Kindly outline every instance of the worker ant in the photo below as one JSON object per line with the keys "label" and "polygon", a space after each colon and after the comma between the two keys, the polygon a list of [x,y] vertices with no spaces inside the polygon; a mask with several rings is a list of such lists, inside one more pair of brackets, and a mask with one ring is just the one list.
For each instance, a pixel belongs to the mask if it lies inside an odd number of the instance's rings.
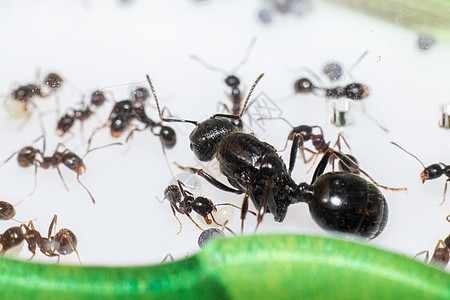
{"label": "worker ant", "polygon": [[[94,198],[89,190],[81,181],[79,177],[85,172],[86,168],[81,157],[71,151],[63,144],[59,142],[52,156],[45,156],[45,136],[41,135],[35,142],[43,137],[44,142],[44,146],[42,151],[31,146],[27,146],[12,154],[4,161],[0,167],[16,155],[20,166],[25,168],[34,165],[35,169],[35,176],[34,187],[32,191],[29,195],[31,195],[35,192],[37,185],[37,172],[38,168],[47,169],[51,167],[56,168],[61,179],[66,189],[69,190],[67,186],[60,170],[59,165],[62,164],[77,174],[77,180],[79,183],[86,191],[89,195],[93,203],[95,204]],[[91,149],[83,157],[83,158],[89,153],[95,150],[114,145],[121,145],[121,143],[116,143]],[[60,147],[64,147],[64,151],[59,151]]]}
{"label": "worker ant", "polygon": [[447,176],[447,180],[445,181],[445,185],[442,202],[438,205],[443,205],[445,201],[446,193],[447,189],[447,185],[450,179],[450,166],[445,164],[441,162],[437,164],[433,164],[426,167],[425,166],[419,158],[406,150],[394,142],[390,142],[399,148],[416,159],[423,167],[424,168],[420,175],[423,184],[426,180],[428,180],[437,179],[443,175]]}
{"label": "worker ant", "polygon": [[62,116],[57,123],[57,132],[60,137],[64,136],[73,126],[76,120],[80,121],[81,127],[85,120],[89,119],[94,113],[96,108],[100,108],[106,100],[105,94],[99,90],[95,90],[91,95],[91,100],[89,104],[85,105],[83,100],[83,107],[79,109],[71,109]]}
{"label": "worker ant", "polygon": [[333,152],[326,151],[315,171],[311,184],[304,183],[296,184],[273,146],[260,140],[251,134],[242,133],[233,121],[242,117],[252,92],[264,74],[260,74],[253,84],[245,101],[241,112],[237,115],[216,114],[202,122],[184,119],[164,118],[161,112],[155,91],[149,76],[147,78],[157,106],[161,121],[191,123],[196,126],[190,135],[190,146],[196,157],[201,161],[210,161],[215,157],[219,163],[221,173],[226,176],[233,188],[222,183],[203,170],[192,167],[182,167],[182,169],[199,175],[218,188],[225,191],[244,195],[241,211],[241,228],[242,228],[248,206],[249,196],[257,210],[257,228],[266,212],[273,214],[275,221],[282,222],[286,215],[288,206],[295,203],[304,202],[308,204],[313,218],[323,229],[352,234],[371,239],[380,234],[386,224],[388,213],[387,204],[384,197],[375,185],[356,174],[347,172],[335,172],[323,174]]}
{"label": "worker ant", "polygon": [[101,126],[95,129],[88,140],[88,148],[89,150],[94,135],[100,130],[109,126],[112,137],[117,138],[121,136],[130,126],[133,120],[136,120],[144,125],[144,128],[135,127],[131,129],[126,139],[126,143],[132,137],[135,131],[142,131],[149,128],[154,135],[159,137],[164,149],[167,148],[169,149],[173,148],[176,143],[176,133],[172,128],[164,125],[159,122],[155,122],[150,118],[147,115],[145,111],[145,102],[149,96],[148,90],[144,88],[136,88],[132,94],[131,100],[128,99],[116,102],[106,122]]}
{"label": "worker ant", "polygon": [[167,199],[170,203],[172,211],[179,224],[180,228],[177,234],[181,232],[182,228],[182,224],[176,215],[176,213],[185,214],[200,230],[205,231],[193,219],[189,214],[193,211],[202,216],[208,225],[213,222],[220,226],[224,226],[228,231],[233,232],[226,225],[220,224],[215,220],[213,213],[217,211],[216,206],[227,205],[240,209],[242,208],[230,203],[214,204],[211,200],[202,196],[195,197],[191,192],[182,187],[185,185],[178,179],[176,184],[169,185],[164,192],[164,199]]}
{"label": "worker ant", "polygon": [[414,256],[414,258],[420,255],[425,254],[425,256],[424,263],[428,263],[429,264],[433,263],[441,265],[442,265],[444,269],[448,264],[450,257],[450,234],[443,240],[439,240],[436,245],[433,252],[431,259],[430,261],[429,258],[429,251],[422,251],[418,253]]}
{"label": "worker ant", "polygon": [[[241,110],[242,106],[241,108],[243,97],[240,88],[240,79],[235,74],[239,68],[243,66],[248,59],[250,55],[252,49],[256,41],[255,36],[250,42],[248,46],[245,54],[242,60],[229,72],[223,69],[216,67],[210,65],[203,60],[199,57],[195,55],[191,55],[191,58],[197,61],[201,64],[207,69],[221,73],[225,75],[224,81],[227,86],[231,88],[230,94],[228,96],[232,103],[232,108],[230,109],[227,104],[222,103],[225,109],[229,114],[230,112],[234,115],[238,115]],[[236,122],[241,121],[240,119],[236,119]],[[242,127],[241,122],[237,123]]]}
{"label": "worker ant", "polygon": [[9,96],[5,97],[4,101],[4,105],[8,113],[12,117],[17,118],[21,118],[27,116],[28,119],[31,114],[29,114],[31,108],[37,108],[33,101],[34,97],[44,98],[48,97],[52,95],[62,87],[64,81],[58,74],[54,73],[49,73],[45,78],[43,82],[43,86],[36,84],[30,84],[19,86],[17,89],[13,90]]}
{"label": "worker ant", "polygon": [[28,225],[24,224],[20,225],[26,230],[22,237],[27,241],[29,251],[33,254],[31,260],[36,254],[36,250],[38,247],[43,254],[50,257],[57,256],[58,258],[57,262],[59,263],[60,257],[62,255],[67,255],[75,252],[81,265],[81,261],[77,249],[77,237],[70,229],[64,228],[60,229],[57,233],[53,235],[53,228],[56,227],[57,221],[57,215],[55,214],[48,231],[48,237],[42,237],[40,233],[36,230],[32,221],[30,221]]}

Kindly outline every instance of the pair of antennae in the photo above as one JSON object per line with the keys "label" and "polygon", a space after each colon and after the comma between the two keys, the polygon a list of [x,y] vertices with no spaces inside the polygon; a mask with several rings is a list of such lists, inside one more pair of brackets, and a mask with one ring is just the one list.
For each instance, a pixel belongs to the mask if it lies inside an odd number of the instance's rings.
{"label": "pair of antennae", "polygon": [[195,60],[199,62],[201,64],[206,68],[212,71],[218,72],[223,74],[226,76],[232,75],[236,73],[238,69],[244,65],[248,59],[250,55],[254,45],[256,42],[257,38],[253,37],[250,42],[242,59],[234,68],[232,68],[230,72],[228,72],[224,69],[210,65],[204,60],[198,56],[196,55],[191,55],[190,57]]}
{"label": "pair of antennae", "polygon": [[[153,95],[155,99],[156,104],[161,121],[172,122],[178,122],[191,123],[197,126],[198,122],[199,121],[197,121],[182,119],[164,118],[162,114],[157,96],[154,87],[150,78],[148,74],[147,73],[146,77],[151,89]],[[247,96],[243,106],[240,112],[236,117],[239,119],[241,118],[247,107],[250,98],[253,91],[258,83],[262,78],[264,75],[264,73],[261,73],[256,79],[251,88]]]}

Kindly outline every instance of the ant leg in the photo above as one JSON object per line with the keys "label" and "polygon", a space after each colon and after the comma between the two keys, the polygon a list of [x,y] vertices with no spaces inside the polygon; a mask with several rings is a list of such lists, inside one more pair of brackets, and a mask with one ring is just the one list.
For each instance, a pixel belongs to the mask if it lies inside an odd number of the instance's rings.
{"label": "ant leg", "polygon": [[241,214],[240,219],[241,217],[241,234],[243,233],[244,227],[244,221],[246,217],[247,211],[248,213],[248,209],[249,201],[248,202],[249,194],[249,190],[247,189],[244,196],[243,201],[241,208]]}
{"label": "ant leg", "polygon": [[351,148],[347,142],[343,134],[340,132],[338,135],[338,137],[334,145],[333,146],[333,147],[337,146],[338,150],[341,151],[340,139],[341,141],[341,138],[349,150],[351,150]]}
{"label": "ant leg", "polygon": [[21,151],[17,151],[15,152],[8,157],[1,165],[0,163],[0,167],[1,167],[6,163],[13,157],[15,157],[13,156],[17,154]]}
{"label": "ant leg", "polygon": [[302,135],[298,133],[294,133],[293,136],[292,144],[290,153],[289,166],[289,174],[291,174],[295,165],[295,164],[297,157],[297,152],[299,147],[303,148],[304,139],[303,139]]}
{"label": "ant leg", "polygon": [[370,115],[368,113],[364,102],[361,102],[361,106],[364,114],[366,117],[367,118],[373,122],[381,129],[387,133],[389,130],[385,127],[377,120]]}
{"label": "ant leg", "polygon": [[[182,228],[182,224],[178,217],[177,217],[175,209],[173,204],[171,202],[170,205],[174,216],[177,220],[179,224],[179,228],[180,228],[178,232],[177,231],[177,236],[180,232],[181,234]],[[177,211],[179,211],[178,209],[177,207]]]}
{"label": "ant leg", "polygon": [[447,221],[450,222],[450,216],[449,214],[446,218]]}
{"label": "ant leg", "polygon": [[82,187],[86,190],[90,197],[93,203],[94,204],[95,204],[95,200],[93,196],[87,187],[81,182],[79,178],[80,176],[80,174],[77,174],[77,180]]}
{"label": "ant leg", "polygon": [[172,253],[171,255],[170,253],[166,255],[161,262],[162,263],[163,263],[170,258],[170,261],[173,262],[174,260],[173,255],[172,257]]}
{"label": "ant leg", "polygon": [[96,128],[92,133],[89,139],[88,140],[88,148],[87,148],[89,151],[91,144],[92,140],[95,134],[99,131],[108,126],[108,123],[111,121],[109,120],[106,122],[101,126]]}
{"label": "ant leg", "polygon": [[[223,103],[224,102],[219,102],[217,106],[217,108],[220,112],[220,108],[224,109],[222,110],[229,114],[230,112],[229,108],[228,108],[227,104]],[[228,93],[227,96],[229,96]]]}
{"label": "ant leg", "polygon": [[230,192],[238,194],[242,194],[243,192],[239,190],[229,187],[226,185],[220,182],[202,169],[200,169],[192,167],[184,167],[175,162],[173,163],[182,170],[187,171],[191,173],[196,174],[202,177],[208,181],[211,184],[220,189],[224,191]]}
{"label": "ant leg", "polygon": [[[305,147],[303,148],[302,148],[300,153],[303,161],[304,161],[305,164],[307,164],[312,160],[314,159],[314,162],[315,162],[316,159],[319,153],[319,152],[312,151],[311,149]],[[306,157],[304,151],[307,151],[312,154],[310,158],[306,159]],[[314,164],[313,162],[313,166]]]}
{"label": "ant leg", "polygon": [[323,174],[328,164],[329,157],[331,156],[332,152],[332,150],[330,149],[326,151],[323,156],[316,168],[312,178],[311,183],[312,184],[317,180],[319,176]]}
{"label": "ant leg", "polygon": [[186,213],[186,217],[187,215],[188,217],[200,230],[204,231],[205,230],[201,228],[190,215],[191,214]]}
{"label": "ant leg", "polygon": [[438,205],[442,206],[444,204],[446,196],[447,187],[448,181],[449,183],[450,178],[448,178],[445,183],[445,186],[443,195],[443,199],[441,203]]}
{"label": "ant leg", "polygon": [[38,162],[35,162],[34,165],[35,165],[34,176],[34,185],[33,189],[28,195],[28,197],[32,195],[33,195],[36,190],[37,186],[37,174],[38,166]]}
{"label": "ant leg", "polygon": [[56,168],[61,179],[67,191],[69,191],[69,189],[64,179],[60,170],[59,166],[56,166]]}
{"label": "ant leg", "polygon": [[48,235],[49,240],[52,235],[53,227],[56,226],[57,222],[57,215],[55,214],[53,219],[52,219],[51,223],[49,227],[48,234]]}
{"label": "ant leg", "polygon": [[405,188],[393,188],[382,185],[378,183],[366,172],[362,169],[350,158],[346,155],[340,152],[334,150],[330,150],[333,154],[334,155],[338,157],[338,158],[351,172],[356,173],[356,171],[358,171],[365,175],[372,183],[381,188],[394,191],[404,191],[408,190]]}
{"label": "ant leg", "polygon": [[212,220],[207,217],[209,216],[205,216],[204,219],[205,221],[209,226],[212,222]]}
{"label": "ant leg", "polygon": [[266,182],[264,189],[263,194],[259,202],[258,208],[257,211],[257,223],[254,232],[256,233],[257,230],[259,226],[263,219],[265,213],[266,213],[268,205],[274,208],[275,204],[274,202],[273,191],[273,182],[271,179]]}
{"label": "ant leg", "polygon": [[422,251],[418,253],[412,258],[416,258],[416,257],[425,253],[425,256],[424,263],[427,263],[429,258],[429,251]]}
{"label": "ant leg", "polygon": [[[220,203],[215,205],[216,206],[221,206],[226,205],[234,207],[238,209],[240,209],[242,208],[238,206],[231,203]],[[249,214],[250,212],[251,214],[256,216],[256,213],[250,210],[248,210]]]}

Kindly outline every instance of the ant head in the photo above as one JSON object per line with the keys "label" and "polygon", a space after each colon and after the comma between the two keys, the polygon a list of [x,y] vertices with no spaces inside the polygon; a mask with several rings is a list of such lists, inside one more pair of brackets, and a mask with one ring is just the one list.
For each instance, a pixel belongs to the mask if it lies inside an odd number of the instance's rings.
{"label": "ant head", "polygon": [[15,210],[13,205],[8,202],[4,201],[0,201],[0,220],[8,220],[12,219],[15,215]]}
{"label": "ant head", "polygon": [[28,146],[21,149],[18,154],[18,162],[21,167],[27,167],[33,165],[36,161],[36,154],[40,153],[40,151],[30,146]]}
{"label": "ant head", "polygon": [[302,137],[305,142],[310,140],[312,135],[312,127],[307,125],[302,125],[294,127],[289,135],[288,139],[292,141],[294,133],[299,133]]}
{"label": "ant head", "polygon": [[162,142],[167,149],[169,149],[173,148],[176,143],[176,139],[177,140],[175,131],[170,127],[166,126],[161,126],[161,131],[160,129],[159,135],[161,139]]}
{"label": "ant head", "polygon": [[50,89],[55,90],[61,88],[64,82],[64,81],[58,74],[54,73],[49,73],[51,74],[48,74],[44,81],[44,82]]}
{"label": "ant head", "polygon": [[309,79],[305,78],[300,78],[302,79],[298,79],[294,84],[294,88],[296,93],[309,93],[313,91],[316,88]]}
{"label": "ant head", "polygon": [[230,75],[226,77],[225,82],[227,86],[232,87],[237,87],[240,83],[240,81],[238,77],[234,75]]}
{"label": "ant head", "polygon": [[150,95],[148,90],[147,89],[143,87],[138,87],[140,88],[136,88],[132,93],[132,99],[134,99],[136,103],[143,104],[148,99]]}
{"label": "ant head", "polygon": [[91,95],[91,99],[90,103],[95,106],[98,107],[102,105],[106,100],[105,94],[101,91],[99,90],[95,90]]}
{"label": "ant head", "polygon": [[170,202],[173,203],[177,203],[181,201],[182,195],[178,185],[172,184],[167,187],[164,192],[164,199],[166,199]]}
{"label": "ant head", "polygon": [[190,148],[194,153],[197,158],[201,161],[209,161],[213,159],[215,152],[216,145],[226,136],[231,133],[239,131],[239,128],[233,123],[231,119],[227,118],[217,117],[212,117],[197,124],[196,128],[192,131],[189,137],[190,141]]}
{"label": "ant head", "polygon": [[423,183],[427,180],[430,180],[435,179],[440,177],[444,172],[442,168],[439,164],[433,164],[423,169],[420,175]]}
{"label": "ant head", "polygon": [[353,100],[360,100],[364,99],[369,96],[369,88],[366,86],[362,84],[358,83],[354,83],[347,85],[345,88],[345,93],[347,98]]}
{"label": "ant head", "polygon": [[57,234],[53,237],[52,242],[54,242],[55,249],[58,253],[62,255],[66,255],[71,253],[76,250],[77,242],[77,238],[74,233],[70,230],[66,228],[62,228],[64,229],[59,230]]}
{"label": "ant head", "polygon": [[61,137],[63,136],[71,129],[75,122],[75,119],[71,116],[68,114],[66,114],[62,117],[61,117],[57,124],[57,134]]}

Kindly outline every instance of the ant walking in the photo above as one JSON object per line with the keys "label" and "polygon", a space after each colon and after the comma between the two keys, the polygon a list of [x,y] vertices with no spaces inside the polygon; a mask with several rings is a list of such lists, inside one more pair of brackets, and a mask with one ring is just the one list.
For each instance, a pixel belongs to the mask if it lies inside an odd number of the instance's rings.
{"label": "ant walking", "polygon": [[81,262],[77,248],[78,241],[76,236],[70,229],[64,228],[60,229],[55,235],[53,229],[57,223],[57,215],[55,214],[50,224],[47,237],[42,237],[40,233],[36,230],[32,221],[30,221],[28,225],[24,224],[20,225],[26,230],[22,237],[27,241],[29,251],[33,254],[31,260],[36,254],[36,250],[38,247],[44,255],[51,257],[57,256],[58,258],[57,262],[59,263],[60,257],[62,255],[67,255],[75,252],[81,265]]}
{"label": "ant walking", "polygon": [[147,79],[155,99],[161,121],[189,123],[194,124],[195,128],[190,135],[190,146],[196,157],[201,161],[211,161],[214,157],[218,160],[221,172],[233,187],[227,186],[203,170],[192,167],[183,167],[181,169],[197,174],[219,189],[237,194],[244,194],[241,210],[241,230],[242,230],[250,197],[257,210],[257,229],[262,220],[264,214],[268,212],[274,215],[275,221],[280,222],[284,220],[289,205],[303,202],[308,204],[312,216],[318,225],[324,229],[357,235],[370,239],[375,237],[383,231],[388,215],[387,204],[384,197],[377,187],[353,172],[335,172],[323,174],[333,152],[327,151],[322,158],[314,174],[311,184],[303,183],[296,184],[273,146],[260,140],[253,135],[242,133],[233,120],[241,119],[253,91],[264,74],[260,74],[252,86],[238,115],[216,114],[202,122],[184,119],[167,118],[163,117],[153,84],[147,74]]}
{"label": "ant walking", "polygon": [[170,203],[172,211],[179,224],[180,228],[177,234],[181,232],[182,228],[182,224],[176,215],[176,213],[185,214],[200,230],[205,231],[193,219],[189,214],[193,211],[202,216],[208,225],[213,222],[218,225],[224,227],[231,232],[233,231],[223,224],[219,224],[215,219],[213,213],[217,211],[217,206],[228,205],[240,209],[242,208],[230,203],[215,204],[209,199],[202,196],[195,197],[191,192],[183,188],[184,184],[179,180],[177,180],[177,185],[169,185],[164,192],[164,199],[167,199]]}
{"label": "ant walking", "polygon": [[426,167],[425,166],[419,158],[406,150],[394,142],[390,142],[399,148],[416,159],[423,167],[424,168],[420,175],[423,184],[426,180],[431,180],[436,179],[442,176],[443,175],[447,176],[444,189],[443,198],[440,204],[438,205],[443,205],[445,201],[447,188],[447,185],[450,179],[450,166],[445,164],[441,162],[437,164],[432,164]]}

